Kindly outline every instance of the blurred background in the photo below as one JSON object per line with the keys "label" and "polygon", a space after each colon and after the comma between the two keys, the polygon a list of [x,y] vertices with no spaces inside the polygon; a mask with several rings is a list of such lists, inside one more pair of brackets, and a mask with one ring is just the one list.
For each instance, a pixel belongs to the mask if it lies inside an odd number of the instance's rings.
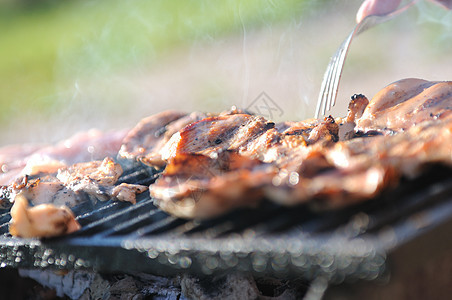
{"label": "blurred background", "polygon": [[[276,120],[300,120],[313,116],[322,77],[330,57],[355,25],[355,14],[362,1],[321,0],[171,0],[129,0],[0,0],[0,145],[34,142],[54,142],[89,128],[112,130],[132,127],[143,117],[166,109],[195,110],[219,112],[235,105],[246,109],[263,94],[278,106],[279,112],[272,117]],[[338,102],[332,114],[343,117],[350,96],[358,92],[370,97],[388,84],[404,77],[415,77],[433,80],[452,80],[452,14],[429,2],[421,0],[416,6],[396,19],[365,32],[353,42],[342,78]]]}

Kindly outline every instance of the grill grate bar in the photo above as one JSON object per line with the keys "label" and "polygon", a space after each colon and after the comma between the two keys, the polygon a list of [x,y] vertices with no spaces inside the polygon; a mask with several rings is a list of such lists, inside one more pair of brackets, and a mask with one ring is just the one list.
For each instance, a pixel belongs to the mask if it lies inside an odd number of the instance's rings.
{"label": "grill grate bar", "polygon": [[[85,225],[78,231],[74,234],[78,235],[96,233],[96,231],[106,228],[111,228],[111,222],[120,222],[126,220],[131,216],[135,214],[139,214],[141,209],[145,209],[149,206],[150,208],[157,209],[153,204],[151,199],[143,201],[136,203],[138,204],[133,205],[122,203],[129,206],[122,210],[117,210],[109,215],[102,214],[103,210],[101,209],[95,211],[92,215],[98,216],[102,217]],[[91,215],[86,216],[90,217]]]}
{"label": "grill grate bar", "polygon": [[92,237],[98,238],[102,238],[107,236],[120,235],[124,235],[129,233],[149,223],[150,219],[156,214],[160,212],[156,209],[152,209],[145,213],[134,217],[123,222],[113,226],[113,227],[100,232]]}
{"label": "grill grate bar", "polygon": [[90,209],[88,213],[83,213],[79,214],[77,213],[79,210],[78,206],[73,208],[73,212],[77,215],[76,219],[80,222],[88,223],[98,219],[101,217],[98,215],[105,215],[112,211],[118,210],[118,205],[119,207],[120,203],[116,201],[110,201],[108,202],[98,203],[103,205],[101,206],[96,208]]}
{"label": "grill grate bar", "polygon": [[136,232],[129,235],[131,239],[134,239],[158,233],[164,231],[170,235],[171,235],[170,231],[166,229],[173,228],[177,226],[178,226],[180,222],[186,222],[184,221],[171,216],[169,216],[163,213],[159,215],[163,218],[153,223],[136,230]]}

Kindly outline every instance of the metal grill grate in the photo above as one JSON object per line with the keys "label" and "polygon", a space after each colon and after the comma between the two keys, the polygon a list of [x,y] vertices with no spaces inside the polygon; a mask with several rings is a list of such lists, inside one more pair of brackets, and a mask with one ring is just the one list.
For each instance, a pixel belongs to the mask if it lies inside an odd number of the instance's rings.
{"label": "metal grill grate", "polygon": [[[82,229],[68,236],[43,240],[14,238],[8,234],[9,211],[0,212],[0,267],[70,269],[93,269],[97,271],[122,272],[142,271],[162,275],[176,274],[182,271],[198,274],[222,273],[234,270],[286,277],[296,276],[311,280],[320,276],[337,283],[347,279],[374,279],[385,271],[387,254],[395,248],[452,219],[452,179],[449,168],[435,167],[420,179],[403,182],[401,187],[360,205],[338,211],[314,212],[304,205],[288,208],[265,202],[257,209],[241,209],[209,221],[184,220],[172,217],[156,208],[147,193],[140,195],[136,205],[112,201],[102,202],[87,201],[73,208]],[[153,171],[139,169],[122,176],[121,182],[134,182],[149,183],[156,179]]]}

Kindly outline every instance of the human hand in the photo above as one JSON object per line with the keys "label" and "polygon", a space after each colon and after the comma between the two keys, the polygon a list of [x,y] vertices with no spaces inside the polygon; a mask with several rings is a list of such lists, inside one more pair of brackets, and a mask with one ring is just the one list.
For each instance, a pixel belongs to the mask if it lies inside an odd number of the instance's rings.
{"label": "human hand", "polygon": [[[370,15],[384,15],[392,12],[396,10],[399,6],[402,0],[365,0],[359,9],[356,18],[357,23],[361,22],[364,18]],[[452,9],[452,0],[430,0],[430,1],[440,5],[444,8],[448,9]]]}

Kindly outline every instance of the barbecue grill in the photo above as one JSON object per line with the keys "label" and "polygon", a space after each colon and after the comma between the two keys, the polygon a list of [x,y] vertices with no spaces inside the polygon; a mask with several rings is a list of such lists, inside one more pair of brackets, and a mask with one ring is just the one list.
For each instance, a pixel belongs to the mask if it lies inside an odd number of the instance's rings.
{"label": "barbecue grill", "polygon": [[[305,298],[310,299],[320,299],[329,285],[327,296],[340,294],[354,282],[384,282],[406,266],[418,265],[423,257],[433,257],[452,249],[452,238],[448,233],[452,225],[452,180],[450,169],[440,166],[431,166],[421,177],[413,180],[405,180],[396,188],[370,201],[337,211],[315,211],[304,205],[289,208],[266,202],[256,209],[241,209],[211,220],[202,221],[181,219],[170,216],[157,208],[147,193],[139,195],[136,204],[108,201],[86,201],[72,209],[83,229],[67,236],[49,239],[24,239],[13,237],[8,233],[9,211],[5,209],[0,215],[0,267],[64,270],[94,270],[100,272],[143,272],[161,275],[173,275],[183,273],[205,276],[235,272],[247,272],[259,276],[271,276],[279,278],[301,278],[311,283]],[[149,184],[155,180],[157,175],[147,168],[135,166],[121,176],[120,182]]]}

